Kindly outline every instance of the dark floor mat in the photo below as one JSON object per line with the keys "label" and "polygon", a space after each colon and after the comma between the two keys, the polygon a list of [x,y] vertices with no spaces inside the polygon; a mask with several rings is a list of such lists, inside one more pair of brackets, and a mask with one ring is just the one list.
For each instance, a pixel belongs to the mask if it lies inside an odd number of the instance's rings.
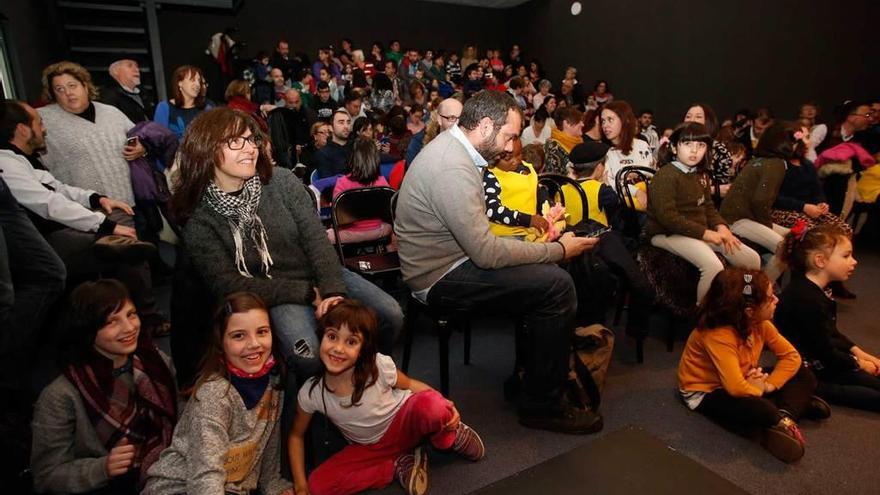
{"label": "dark floor mat", "polygon": [[649,493],[654,495],[692,493],[710,493],[714,495],[740,495],[748,493],[700,464],[677,452],[643,430],[632,426],[628,426],[588,444],[574,449],[472,493],[472,495],[559,494],[620,494]]}

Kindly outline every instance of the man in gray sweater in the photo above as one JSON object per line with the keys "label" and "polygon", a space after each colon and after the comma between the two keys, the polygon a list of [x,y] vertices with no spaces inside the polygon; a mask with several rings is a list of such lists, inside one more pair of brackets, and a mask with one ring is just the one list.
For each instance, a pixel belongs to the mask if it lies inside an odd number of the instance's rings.
{"label": "man in gray sweater", "polygon": [[520,421],[524,426],[573,433],[589,433],[601,429],[602,419],[594,412],[573,407],[565,402],[562,391],[568,375],[570,344],[577,304],[572,278],[554,263],[582,254],[596,244],[596,239],[577,238],[569,233],[552,243],[533,243],[497,237],[490,233],[486,212],[481,169],[503,152],[512,150],[512,140],[521,133],[522,115],[516,103],[508,94],[483,90],[465,103],[459,123],[432,140],[413,161],[400,190],[396,211],[395,227],[399,240],[399,252],[404,279],[417,297],[432,306],[464,309],[521,317],[527,326],[528,341],[523,343],[525,372],[519,405]]}

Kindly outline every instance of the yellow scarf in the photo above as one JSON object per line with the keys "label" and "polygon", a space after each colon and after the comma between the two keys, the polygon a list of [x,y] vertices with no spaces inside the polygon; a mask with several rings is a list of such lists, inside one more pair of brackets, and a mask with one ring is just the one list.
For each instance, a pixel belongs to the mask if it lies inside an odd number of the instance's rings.
{"label": "yellow scarf", "polygon": [[572,136],[559,129],[553,128],[551,131],[551,138],[557,141],[562,146],[566,153],[570,153],[574,146],[583,143],[583,138],[579,136]]}

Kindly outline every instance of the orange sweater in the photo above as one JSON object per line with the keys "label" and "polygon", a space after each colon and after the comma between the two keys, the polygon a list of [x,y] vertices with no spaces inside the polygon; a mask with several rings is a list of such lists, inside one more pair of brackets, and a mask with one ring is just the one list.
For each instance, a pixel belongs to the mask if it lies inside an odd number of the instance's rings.
{"label": "orange sweater", "polygon": [[680,390],[689,391],[711,392],[722,387],[733,397],[762,396],[762,391],[747,382],[745,376],[749,369],[757,365],[765,344],[777,356],[777,362],[767,381],[778,389],[796,374],[801,364],[801,358],[797,351],[785,338],[781,336],[775,326],[768,319],[752,329],[751,345],[741,339],[732,327],[721,327],[713,329],[695,329],[689,337],[677,370]]}

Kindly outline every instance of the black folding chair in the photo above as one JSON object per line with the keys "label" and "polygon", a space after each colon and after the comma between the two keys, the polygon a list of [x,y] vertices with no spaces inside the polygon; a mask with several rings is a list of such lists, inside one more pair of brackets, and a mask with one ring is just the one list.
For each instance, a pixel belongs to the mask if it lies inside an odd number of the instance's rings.
{"label": "black folding chair", "polygon": [[369,276],[400,271],[400,264],[397,252],[388,252],[387,247],[391,240],[390,234],[373,240],[354,243],[345,243],[340,237],[340,230],[358,221],[377,219],[389,224],[393,223],[391,207],[395,190],[389,187],[367,187],[348,190],[343,192],[333,200],[331,211],[331,222],[336,241],[336,248],[341,262],[349,269],[357,273]]}

